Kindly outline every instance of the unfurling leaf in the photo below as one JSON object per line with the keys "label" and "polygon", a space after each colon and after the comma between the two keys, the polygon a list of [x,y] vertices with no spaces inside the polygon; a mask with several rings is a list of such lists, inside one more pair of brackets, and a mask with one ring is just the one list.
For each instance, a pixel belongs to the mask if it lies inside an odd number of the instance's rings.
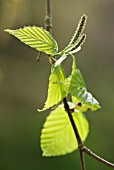
{"label": "unfurling leaf", "polygon": [[47,99],[44,107],[42,111],[45,110],[50,109],[48,108],[52,107],[57,104],[64,98],[66,94],[64,90],[64,86],[63,83],[60,82],[63,82],[65,80],[65,76],[64,71],[61,65],[58,66],[53,68],[53,65],[52,68],[52,72],[49,78],[49,82],[48,93]]}
{"label": "unfurling leaf", "polygon": [[[78,148],[78,143],[77,143],[75,135],[70,121],[66,111],[65,112],[64,107],[65,106],[61,105],[58,107],[53,111],[50,114],[47,118],[41,133],[41,148],[43,152],[43,156],[55,156],[64,155],[68,153],[70,153],[74,151]],[[81,112],[75,112],[71,114],[73,114],[73,117],[80,135],[83,142],[85,140],[87,136],[89,131],[89,127],[88,122],[85,117]]]}
{"label": "unfurling leaf", "polygon": [[41,27],[31,26],[27,26],[29,27],[26,27],[15,30],[6,29],[5,31],[8,32],[8,33],[13,35],[27,45],[29,45],[29,46],[34,48],[38,50],[47,53],[45,54],[49,54],[53,56],[56,54],[57,54],[58,48],[56,41],[55,41],[49,32],[45,30]]}
{"label": "unfurling leaf", "polygon": [[[66,84],[65,82],[64,84],[66,88],[66,91],[72,95],[72,96],[76,98],[77,103],[80,102],[82,102],[82,104],[86,104],[87,107],[93,111],[94,111],[100,108],[98,101],[93,97],[91,93],[87,92],[86,86],[82,75],[80,71],[80,70],[77,69],[75,63],[75,59],[73,56],[73,61],[72,72],[71,76],[66,80]],[[80,108],[79,110],[81,110]]]}

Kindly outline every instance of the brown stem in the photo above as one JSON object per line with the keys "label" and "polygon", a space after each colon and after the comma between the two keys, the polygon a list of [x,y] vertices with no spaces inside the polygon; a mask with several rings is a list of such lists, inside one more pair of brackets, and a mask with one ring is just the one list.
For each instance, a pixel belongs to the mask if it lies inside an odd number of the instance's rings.
{"label": "brown stem", "polygon": [[95,159],[99,161],[112,168],[114,168],[114,164],[109,162],[106,160],[102,158],[94,153],[89,149],[85,146],[84,145],[82,149],[83,151],[84,152]]}
{"label": "brown stem", "polygon": [[51,0],[46,0],[46,10],[45,23],[45,29],[49,32],[51,33],[52,29],[52,17],[51,16],[52,12],[51,9],[52,11],[51,4]]}
{"label": "brown stem", "polygon": [[[51,17],[52,13],[51,0],[46,0],[46,9],[45,22],[45,29],[52,34],[52,15]],[[54,62],[53,57],[50,55],[48,55],[50,64],[52,65]]]}
{"label": "brown stem", "polygon": [[81,170],[86,170],[84,156],[83,150],[80,148],[83,148],[83,143],[80,136],[77,128],[73,118],[72,115],[71,111],[67,102],[66,98],[64,98],[63,101],[65,110],[68,114],[71,124],[75,134],[76,139],[78,143],[78,147],[80,152],[80,156]]}
{"label": "brown stem", "polygon": [[86,170],[85,162],[83,150],[81,148],[79,149],[80,153],[80,158],[81,168],[82,170]]}
{"label": "brown stem", "polygon": [[82,145],[83,147],[83,142],[82,141],[78,131],[76,125],[72,116],[72,114],[66,99],[65,97],[63,100],[65,111],[67,112],[71,123],[75,134],[76,139],[78,143],[79,149]]}

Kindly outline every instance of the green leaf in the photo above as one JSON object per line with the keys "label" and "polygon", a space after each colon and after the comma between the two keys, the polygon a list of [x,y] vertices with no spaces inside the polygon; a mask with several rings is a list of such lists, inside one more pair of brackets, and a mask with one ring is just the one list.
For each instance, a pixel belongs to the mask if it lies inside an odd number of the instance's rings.
{"label": "green leaf", "polygon": [[96,110],[100,108],[98,101],[90,94],[92,93],[87,92],[87,90],[85,86],[84,87],[84,82],[82,78],[82,76],[79,70],[77,69],[72,76],[71,81],[69,88],[69,92],[71,95],[76,97],[80,101],[85,104],[87,104],[92,111]]}
{"label": "green leaf", "polygon": [[86,86],[82,75],[80,71],[76,68],[75,59],[74,57],[73,59],[72,73],[70,77],[70,79],[69,77],[66,81],[66,85],[64,82],[64,84],[66,87],[66,91],[72,95],[74,97],[75,97],[78,102],[76,103],[81,102],[83,103],[81,104],[86,104],[89,110],[90,108],[93,112],[94,111],[100,108],[98,101],[93,97],[91,93],[87,92]]}
{"label": "green leaf", "polygon": [[60,64],[59,66],[55,67],[52,66],[52,72],[49,79],[49,83],[48,94],[46,102],[44,107],[42,111],[49,109],[51,107],[52,107],[57,104],[64,98],[66,94],[64,90],[64,86],[63,83],[60,82],[63,82],[65,79],[65,74],[62,66]]}
{"label": "green leaf", "polygon": [[54,56],[56,54],[57,54],[58,49],[56,41],[55,41],[49,32],[45,30],[41,27],[31,26],[27,26],[29,27],[26,27],[15,30],[6,29],[5,31],[8,32],[8,33],[13,35],[27,45],[29,45],[29,46],[34,48],[38,50]]}
{"label": "green leaf", "polygon": [[[63,105],[60,105],[60,106],[50,113],[50,114],[47,118],[41,133],[41,148],[43,152],[43,156],[55,156],[64,155],[68,153],[70,153],[76,150],[78,147],[77,141],[72,127],[70,121],[66,112],[64,109]],[[84,141],[86,138],[88,134],[89,130],[89,126],[87,121],[84,115],[80,112],[75,112],[71,114],[73,114],[73,117],[77,127],[82,140]]]}

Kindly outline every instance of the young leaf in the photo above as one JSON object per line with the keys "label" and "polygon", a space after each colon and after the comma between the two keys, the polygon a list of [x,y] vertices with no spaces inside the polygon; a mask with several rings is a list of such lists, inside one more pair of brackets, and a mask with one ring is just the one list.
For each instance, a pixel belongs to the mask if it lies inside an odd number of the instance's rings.
{"label": "young leaf", "polygon": [[49,32],[45,30],[41,27],[31,26],[27,26],[29,27],[26,27],[15,30],[6,29],[5,31],[8,32],[8,33],[13,35],[27,45],[29,45],[29,46],[34,48],[38,50],[47,53],[45,54],[49,54],[53,56],[56,54],[57,54],[58,48],[56,41],[55,41]]}
{"label": "young leaf", "polygon": [[71,78],[71,82],[69,88],[69,92],[70,94],[78,99],[83,103],[88,105],[92,111],[95,110],[96,110],[100,108],[98,101],[90,94],[92,93],[87,92],[87,90],[84,83],[82,76],[79,70],[77,69],[74,73]]}
{"label": "young leaf", "polygon": [[[41,148],[43,152],[43,156],[55,156],[64,155],[72,152],[78,148],[78,146],[74,132],[67,114],[65,110],[64,109],[63,105],[60,105],[60,106],[50,113],[50,114],[47,118],[41,133]],[[84,141],[86,138],[88,134],[89,130],[89,126],[87,121],[84,115],[80,112],[75,112],[71,114],[73,114],[73,117],[77,127],[82,140]]]}
{"label": "young leaf", "polygon": [[52,68],[52,72],[49,79],[49,83],[48,94],[46,102],[44,107],[42,111],[49,109],[51,107],[52,107],[57,104],[64,98],[66,94],[64,90],[64,86],[63,83],[60,82],[63,82],[65,80],[65,76],[64,71],[61,65],[58,66],[53,68],[53,65]]}
{"label": "young leaf", "polygon": [[73,56],[73,61],[72,72],[71,76],[66,80],[66,84],[65,82],[64,84],[67,92],[69,93],[74,97],[75,97],[78,102],[82,102],[82,103],[87,105],[87,107],[93,111],[94,111],[100,108],[98,101],[90,94],[92,93],[87,92],[86,86],[82,75],[80,71],[76,68],[75,59]]}

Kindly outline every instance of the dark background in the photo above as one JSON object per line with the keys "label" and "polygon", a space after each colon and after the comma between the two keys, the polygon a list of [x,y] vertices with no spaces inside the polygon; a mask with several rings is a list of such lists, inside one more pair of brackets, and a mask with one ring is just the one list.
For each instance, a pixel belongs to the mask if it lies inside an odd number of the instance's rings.
{"label": "dark background", "polygon": [[[40,147],[40,132],[46,116],[50,112],[38,113],[36,108],[42,108],[46,97],[48,81],[48,77],[50,73],[50,66],[47,57],[43,54],[39,63],[36,61],[37,51],[23,44],[15,38],[7,33],[6,34],[3,30],[7,28],[14,29],[29,25],[35,25],[44,27],[45,7],[45,0],[0,0],[0,169],[3,170],[56,170],[70,169],[74,170],[79,169],[79,155],[78,151],[72,153],[65,156],[48,158],[42,157],[42,153]],[[85,144],[96,153],[108,160],[114,163],[114,82],[114,5],[114,0],[52,0],[53,10],[53,36],[57,41],[59,45],[59,51],[66,46],[72,36],[80,18],[84,14],[88,15],[88,20],[85,32],[87,35],[87,39],[81,51],[75,55],[77,60],[78,67],[84,75],[85,80],[89,91],[98,99],[101,105],[102,109],[98,111],[85,113],[90,123],[90,132]],[[111,169],[86,155],[86,165],[88,170],[108,170]],[[64,64],[69,74],[71,61],[69,58]]]}

